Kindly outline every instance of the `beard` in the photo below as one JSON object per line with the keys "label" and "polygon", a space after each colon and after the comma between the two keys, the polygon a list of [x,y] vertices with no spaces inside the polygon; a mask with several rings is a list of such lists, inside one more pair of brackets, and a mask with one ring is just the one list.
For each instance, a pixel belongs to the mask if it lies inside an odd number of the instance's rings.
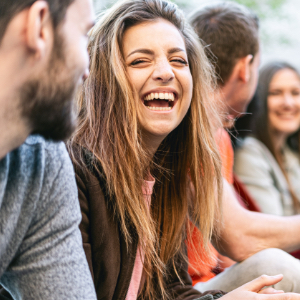
{"label": "beard", "polygon": [[64,46],[63,39],[56,33],[53,50],[49,62],[48,66],[44,73],[40,74],[39,78],[28,80],[23,86],[21,90],[21,114],[31,129],[33,134],[38,134],[42,136],[47,140],[60,141],[65,140],[70,137],[76,127],[75,106],[74,101],[75,95],[75,91],[81,76],[75,66],[71,67],[67,67],[66,56],[64,52]]}

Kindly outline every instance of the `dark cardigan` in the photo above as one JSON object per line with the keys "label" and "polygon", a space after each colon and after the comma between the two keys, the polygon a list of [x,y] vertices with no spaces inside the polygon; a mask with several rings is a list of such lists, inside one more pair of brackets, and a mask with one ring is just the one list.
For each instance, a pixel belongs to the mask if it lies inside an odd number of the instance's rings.
{"label": "dark cardigan", "polygon": [[[105,179],[103,175],[92,167],[90,163],[90,159],[87,159],[87,167],[83,169],[75,165],[75,171],[79,194],[79,198],[82,214],[82,221],[80,225],[83,241],[83,245],[95,285],[98,300],[102,299],[111,300],[121,300],[125,299],[129,286],[134,265],[138,244],[138,240],[135,229],[131,227],[132,237],[132,243],[126,246],[125,239],[121,231],[117,215],[114,210],[114,197],[110,197],[107,192]],[[172,299],[181,300],[197,299],[206,294],[216,295],[213,297],[208,297],[207,299],[219,298],[223,293],[219,291],[213,291],[203,294],[193,288],[191,279],[187,271],[188,267],[187,262],[177,260],[177,269],[182,280],[181,283],[172,266],[168,269],[167,290]]]}

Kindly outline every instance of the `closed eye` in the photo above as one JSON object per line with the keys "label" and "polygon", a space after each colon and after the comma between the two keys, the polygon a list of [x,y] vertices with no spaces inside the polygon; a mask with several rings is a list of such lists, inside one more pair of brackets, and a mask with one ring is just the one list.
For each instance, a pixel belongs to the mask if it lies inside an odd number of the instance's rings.
{"label": "closed eye", "polygon": [[279,91],[271,91],[268,93],[270,96],[274,96],[281,95],[281,91],[277,90]]}
{"label": "closed eye", "polygon": [[188,65],[188,64],[185,60],[181,59],[174,59],[170,61],[173,62],[179,63],[183,65]]}
{"label": "closed eye", "polygon": [[142,63],[145,63],[147,61],[140,59],[138,59],[136,60],[129,64],[133,66],[134,66],[138,65]]}

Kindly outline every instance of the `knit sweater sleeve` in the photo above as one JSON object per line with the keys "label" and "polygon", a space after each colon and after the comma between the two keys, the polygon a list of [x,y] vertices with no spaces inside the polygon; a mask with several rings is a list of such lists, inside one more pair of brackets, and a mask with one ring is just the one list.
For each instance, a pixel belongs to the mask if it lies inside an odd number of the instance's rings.
{"label": "knit sweater sleeve", "polygon": [[[64,145],[60,144],[46,145],[35,147],[34,153],[40,157],[34,162],[39,166],[35,172],[27,172],[32,176],[33,182],[41,182],[38,186],[34,186],[28,196],[32,198],[34,205],[30,206],[31,212],[27,208],[27,201],[19,213],[19,226],[27,227],[20,239],[19,245],[13,259],[1,278],[1,283],[12,295],[16,299],[24,299],[55,300],[59,299],[72,300],[95,300],[96,297],[91,276],[82,246],[82,238],[78,227],[81,219],[77,190],[73,168]],[[17,228],[15,233],[16,239],[18,234]],[[26,190],[31,189],[29,184]],[[30,222],[26,221],[30,216]],[[27,213],[28,218],[24,217]]]}

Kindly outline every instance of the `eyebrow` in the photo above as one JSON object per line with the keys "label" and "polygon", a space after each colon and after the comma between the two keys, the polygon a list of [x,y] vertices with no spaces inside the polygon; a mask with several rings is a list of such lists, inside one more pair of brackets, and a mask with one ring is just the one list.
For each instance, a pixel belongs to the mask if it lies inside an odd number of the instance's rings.
{"label": "eyebrow", "polygon": [[[127,58],[132,55],[136,53],[141,53],[150,55],[154,55],[154,51],[150,50],[151,49],[142,48],[141,49],[137,49],[131,52],[127,57]],[[173,54],[179,52],[187,52],[184,49],[177,47],[173,48],[172,48],[168,50],[168,54]]]}

